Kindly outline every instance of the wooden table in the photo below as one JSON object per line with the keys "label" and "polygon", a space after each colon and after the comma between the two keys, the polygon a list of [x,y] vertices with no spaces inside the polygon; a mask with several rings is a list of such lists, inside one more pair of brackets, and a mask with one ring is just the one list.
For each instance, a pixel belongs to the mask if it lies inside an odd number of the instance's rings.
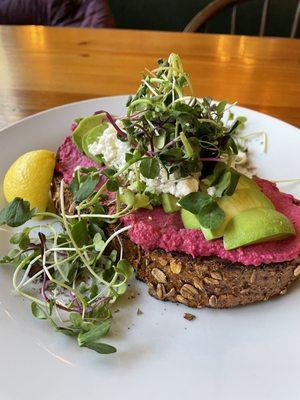
{"label": "wooden table", "polygon": [[196,96],[209,95],[216,99],[226,99],[231,102],[237,101],[241,105],[267,113],[300,127],[300,40],[237,36],[118,30],[102,30],[38,27],[34,26],[22,27],[11,27],[1,26],[0,34],[0,127],[42,110],[65,103],[95,97],[131,93],[135,91],[139,83],[140,74],[145,67],[152,68],[159,57],[167,57],[170,52],[176,52],[181,55],[186,69],[190,74]]}

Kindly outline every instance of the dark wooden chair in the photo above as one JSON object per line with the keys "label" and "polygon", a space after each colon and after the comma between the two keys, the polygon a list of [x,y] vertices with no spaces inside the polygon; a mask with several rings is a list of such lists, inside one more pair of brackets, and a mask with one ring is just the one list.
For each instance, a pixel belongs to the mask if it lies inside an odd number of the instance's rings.
{"label": "dark wooden chair", "polygon": [[[220,12],[229,7],[232,7],[231,20],[231,26],[230,33],[235,34],[236,30],[237,8],[239,3],[251,0],[214,0],[195,15],[185,28],[183,32],[190,32],[207,31],[207,26],[208,22]],[[265,32],[268,15],[269,0],[262,0],[263,4],[262,14],[260,24],[259,32],[259,36],[264,36]],[[298,3],[293,21],[291,28],[290,35],[292,38],[296,37],[298,33],[300,14],[300,0],[298,0]]]}

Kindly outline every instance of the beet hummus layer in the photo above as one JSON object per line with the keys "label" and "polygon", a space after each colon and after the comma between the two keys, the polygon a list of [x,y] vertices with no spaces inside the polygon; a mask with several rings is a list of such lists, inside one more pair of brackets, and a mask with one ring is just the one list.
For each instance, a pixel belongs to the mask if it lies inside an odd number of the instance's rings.
{"label": "beet hummus layer", "polygon": [[[280,192],[276,186],[269,181],[256,179],[263,192],[272,202],[277,210],[285,215],[293,222],[296,232],[296,236],[287,240],[257,244],[229,251],[225,251],[222,239],[207,241],[200,230],[189,230],[184,228],[179,213],[165,214],[162,208],[158,207],[153,210],[141,210],[131,214],[123,219],[124,224],[133,226],[128,232],[131,240],[147,251],[157,249],[162,249],[168,252],[177,251],[192,255],[193,257],[204,256],[216,256],[222,259],[241,263],[245,265],[258,265],[292,260],[298,257],[300,253],[300,203],[291,195]],[[58,150],[57,156],[56,173],[60,174],[66,183],[71,182],[74,169],[80,165],[88,167],[92,166],[99,167],[99,166],[77,150],[69,135]]]}
{"label": "beet hummus layer", "polygon": [[79,166],[86,167],[98,167],[99,169],[99,164],[92,161],[86,156],[77,149],[72,140],[71,136],[67,136],[62,144],[59,148],[57,152],[57,160],[55,169],[56,173],[60,174],[64,180],[67,184],[71,182],[73,175],[74,170]]}
{"label": "beet hummus layer", "polygon": [[192,255],[194,257],[198,257],[215,256],[236,263],[258,266],[264,263],[267,264],[292,260],[298,257],[300,253],[300,209],[299,202],[291,195],[286,194],[279,191],[275,184],[265,180],[256,179],[263,192],[272,202],[277,210],[287,216],[295,226],[296,236],[285,240],[258,244],[253,245],[228,251],[224,249],[223,243],[223,239],[216,239],[211,241],[207,241],[200,230],[184,229],[179,213],[166,214],[161,207],[156,208],[153,210],[141,210],[125,217],[122,221],[127,225],[132,225],[132,228],[128,231],[130,239],[135,243],[140,245],[144,250],[148,251],[156,249],[162,249],[168,252],[177,251]]}

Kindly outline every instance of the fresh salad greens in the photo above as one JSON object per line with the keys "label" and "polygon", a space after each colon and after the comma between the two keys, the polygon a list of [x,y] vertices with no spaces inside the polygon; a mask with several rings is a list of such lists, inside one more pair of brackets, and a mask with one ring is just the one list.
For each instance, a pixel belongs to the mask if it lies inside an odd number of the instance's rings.
{"label": "fresh salad greens", "polygon": [[[12,236],[11,242],[15,247],[1,262],[15,265],[13,285],[16,292],[30,300],[32,313],[36,318],[48,320],[55,330],[77,338],[79,346],[87,347],[100,353],[113,353],[115,348],[103,342],[103,338],[109,333],[112,315],[112,304],[125,293],[133,269],[124,256],[122,236],[131,226],[118,225],[119,219],[140,208],[150,208],[161,204],[161,195],[150,189],[142,178],[156,179],[162,170],[176,179],[194,176],[200,181],[200,191],[188,194],[179,200],[179,205],[197,215],[202,227],[215,228],[224,221],[224,213],[215,200],[221,196],[233,194],[240,175],[231,168],[238,152],[235,135],[245,120],[235,119],[231,113],[226,124],[222,121],[227,102],[214,103],[211,98],[198,99],[193,96],[188,76],[184,71],[179,56],[172,53],[167,61],[159,60],[157,68],[144,75],[141,85],[134,96],[128,99],[126,116],[119,118],[121,124],[116,123],[117,118],[104,111],[100,111],[91,116],[77,120],[72,138],[78,149],[93,161],[103,165],[104,160],[101,155],[94,156],[89,149],[89,145],[96,141],[110,123],[116,129],[119,140],[129,144],[125,165],[117,170],[108,165],[105,169],[77,167],[71,184],[67,185],[61,180],[59,190],[59,214],[41,213],[31,209],[29,203],[17,197],[0,212],[0,224],[16,228],[34,217],[35,226],[27,226]],[[38,224],[37,217],[52,217],[51,222]],[[72,205],[66,209],[66,193],[72,194]]]}
{"label": "fresh salad greens", "polygon": [[[155,206],[159,204],[159,199],[145,184],[143,178],[152,179],[159,177],[161,170],[165,171],[168,177],[177,180],[191,176],[196,177],[200,182],[200,187],[208,193],[209,204],[196,211],[202,226],[206,228],[215,228],[224,222],[224,214],[218,205],[216,199],[225,195],[232,195],[238,182],[239,174],[230,167],[238,160],[239,147],[236,137],[238,132],[245,125],[245,117],[235,118],[225,100],[215,104],[209,96],[202,99],[194,98],[188,76],[183,69],[179,55],[171,54],[167,61],[159,60],[157,68],[147,73],[143,76],[142,82],[135,95],[129,97],[127,104],[127,116],[118,119],[122,127],[117,123],[117,119],[105,111],[100,111],[94,116],[85,118],[80,122],[74,132],[73,140],[79,149],[86,148],[97,139],[92,130],[82,128],[92,122],[93,118],[103,117],[103,122],[109,122],[115,127],[119,140],[129,143],[130,147],[126,155],[126,163],[121,172],[125,174],[134,169],[133,164],[138,165],[138,171],[131,173],[130,187],[135,191],[148,197],[148,204]],[[180,201],[181,206],[191,212],[188,199]],[[223,118],[225,110],[230,111],[226,123]],[[86,149],[85,153],[90,159],[95,160]]]}

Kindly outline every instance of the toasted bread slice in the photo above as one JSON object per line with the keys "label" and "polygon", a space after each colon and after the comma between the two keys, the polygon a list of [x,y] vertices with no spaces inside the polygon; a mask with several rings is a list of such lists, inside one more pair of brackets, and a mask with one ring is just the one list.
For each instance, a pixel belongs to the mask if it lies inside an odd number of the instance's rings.
{"label": "toasted bread slice", "polygon": [[[300,275],[300,259],[279,263],[263,264],[259,266],[246,266],[240,263],[233,263],[214,257],[193,258],[189,255],[175,252],[169,253],[162,250],[157,250],[146,252],[130,240],[127,235],[123,235],[122,239],[125,257],[129,259],[135,269],[137,278],[147,284],[150,294],[160,300],[183,303],[187,306],[199,308],[205,307],[220,308],[229,308],[261,301],[266,301],[275,295],[284,295],[289,287]],[[60,179],[57,175],[53,180],[51,192],[55,206],[59,209],[59,185]],[[65,201],[66,209],[72,212],[73,206],[71,193],[65,188]],[[119,242],[115,241],[114,245],[118,248]],[[115,229],[112,225],[110,229]]]}

